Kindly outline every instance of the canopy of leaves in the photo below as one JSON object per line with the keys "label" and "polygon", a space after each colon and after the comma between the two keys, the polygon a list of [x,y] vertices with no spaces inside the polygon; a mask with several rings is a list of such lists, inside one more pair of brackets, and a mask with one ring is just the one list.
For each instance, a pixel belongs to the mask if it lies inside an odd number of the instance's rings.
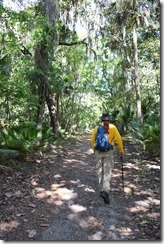
{"label": "canopy of leaves", "polygon": [[[39,120],[38,113],[42,110],[40,116],[43,126],[51,126],[53,121],[52,116],[54,110],[60,133],[73,133],[90,129],[97,123],[102,112],[109,111],[112,115],[112,122],[117,124],[122,133],[126,133],[135,127],[132,122],[136,120],[136,100],[134,80],[134,53],[132,41],[132,34],[133,24],[136,23],[137,33],[139,65],[139,81],[141,92],[142,111],[144,131],[142,131],[146,136],[143,140],[153,140],[157,143],[155,135],[160,130],[154,131],[146,124],[153,122],[149,120],[150,114],[157,122],[156,127],[160,127],[159,120],[155,118],[160,116],[160,35],[160,6],[158,1],[139,0],[135,1],[91,1],[87,0],[79,1],[49,1],[39,1],[30,6],[23,1],[20,9],[17,5],[19,1],[15,1],[17,8],[16,10],[0,5],[1,20],[0,31],[0,72],[1,76],[0,83],[0,115],[2,119],[0,126],[4,129],[17,125],[21,125],[22,121],[35,123]],[[84,37],[78,35],[77,27],[84,27],[86,31]],[[53,106],[45,103],[46,96],[51,94],[53,101]],[[14,134],[8,138],[16,139]]]}

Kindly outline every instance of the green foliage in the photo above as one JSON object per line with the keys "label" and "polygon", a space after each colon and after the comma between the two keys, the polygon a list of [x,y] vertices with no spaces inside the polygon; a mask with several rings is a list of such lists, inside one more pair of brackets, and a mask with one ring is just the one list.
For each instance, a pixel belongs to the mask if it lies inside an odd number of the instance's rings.
{"label": "green foliage", "polygon": [[152,115],[148,117],[146,121],[143,122],[145,123],[141,125],[138,121],[134,120],[129,124],[131,124],[130,133],[132,133],[133,137],[135,141],[143,146],[143,149],[149,152],[151,152],[152,155],[158,154],[159,156],[160,152],[160,118],[156,114],[152,114]]}
{"label": "green foliage", "polygon": [[134,116],[134,113],[132,105],[129,103],[124,103],[126,104],[121,104],[120,107],[120,111],[119,109],[118,115],[115,119],[114,123],[116,124],[120,132],[123,134],[127,133],[128,129],[129,129],[130,123],[132,120]]}
{"label": "green foliage", "polygon": [[[141,90],[143,119],[145,124],[142,126],[134,121],[136,108],[135,104],[134,69],[132,41],[132,30],[133,14],[132,8],[133,2],[127,1],[112,3],[108,5],[101,3],[103,1],[95,1],[96,10],[95,14],[90,1],[82,1],[76,6],[77,1],[61,1],[59,9],[61,18],[57,18],[56,25],[51,25],[47,18],[48,10],[32,7],[24,11],[16,12],[0,8],[2,18],[0,34],[1,41],[0,64],[0,107],[1,127],[12,125],[9,129],[4,129],[1,133],[0,146],[14,147],[25,154],[34,150],[43,140],[44,136],[48,139],[51,132],[47,127],[40,131],[36,129],[36,125],[25,126],[26,122],[20,125],[20,121],[36,121],[38,106],[39,83],[43,80],[47,82],[57,109],[56,116],[62,133],[73,133],[91,128],[97,123],[102,112],[109,111],[113,116],[113,121],[118,127],[121,133],[131,130],[136,138],[143,144],[145,148],[152,147],[159,142],[159,123],[155,126],[156,118],[150,119],[151,111],[155,110],[159,112],[160,77],[159,70],[159,61],[160,33],[158,20],[155,16],[159,14],[159,8],[155,11],[157,3],[147,4],[151,14],[150,18],[151,22],[149,28],[142,25],[137,27],[139,67],[139,79]],[[80,40],[75,31],[74,25],[71,29],[71,23],[75,24],[77,15],[81,16],[80,20],[85,21],[89,35],[84,44],[70,46],[72,42]],[[36,49],[41,44],[48,58],[49,69],[36,69],[35,65]],[[145,4],[140,1],[135,1],[138,7],[136,10],[141,18],[140,11]],[[31,56],[21,54],[23,45],[31,51]],[[48,109],[44,111],[42,121],[49,121]],[[41,62],[46,65],[45,56],[39,56]],[[104,23],[97,22],[100,16]],[[67,88],[71,88],[69,92],[65,92]],[[73,12],[74,19],[70,19]],[[72,3],[76,8],[72,8]],[[65,43],[68,45],[59,45]],[[118,109],[119,113],[115,114]]]}
{"label": "green foliage", "polygon": [[26,123],[28,122],[20,124],[17,126],[12,126],[12,127],[1,130],[0,135],[0,148],[3,149],[10,149],[18,151],[21,154],[25,156],[44,147],[49,141],[52,135],[52,130],[53,129],[44,127],[43,131],[42,129],[37,129],[36,124],[32,123]]}

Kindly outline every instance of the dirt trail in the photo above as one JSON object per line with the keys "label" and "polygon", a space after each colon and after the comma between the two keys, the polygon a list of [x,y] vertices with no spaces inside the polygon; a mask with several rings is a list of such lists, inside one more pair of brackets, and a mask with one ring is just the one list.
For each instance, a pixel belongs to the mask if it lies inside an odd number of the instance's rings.
{"label": "dirt trail", "polygon": [[50,150],[44,153],[42,157],[36,158],[35,161],[30,161],[26,163],[26,170],[14,172],[12,175],[3,176],[0,182],[2,185],[2,191],[0,201],[1,218],[0,227],[0,239],[8,241],[18,240],[29,241],[62,241],[111,240],[160,240],[160,176],[159,159],[148,160],[138,152],[130,142],[125,143],[125,164],[124,168],[125,192],[122,189],[121,166],[117,152],[115,159],[115,166],[113,171],[110,198],[110,205],[106,205],[99,197],[99,192],[96,172],[95,167],[95,158],[89,147],[89,135],[85,135],[77,140],[72,140],[64,147],[58,148],[51,146]]}

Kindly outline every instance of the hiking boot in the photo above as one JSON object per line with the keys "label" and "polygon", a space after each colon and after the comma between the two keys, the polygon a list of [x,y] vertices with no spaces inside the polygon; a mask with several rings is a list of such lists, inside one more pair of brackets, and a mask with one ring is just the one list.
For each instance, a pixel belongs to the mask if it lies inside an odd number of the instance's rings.
{"label": "hiking boot", "polygon": [[109,204],[110,202],[109,197],[109,193],[105,192],[106,191],[102,191],[100,192],[100,196],[104,201],[104,203]]}

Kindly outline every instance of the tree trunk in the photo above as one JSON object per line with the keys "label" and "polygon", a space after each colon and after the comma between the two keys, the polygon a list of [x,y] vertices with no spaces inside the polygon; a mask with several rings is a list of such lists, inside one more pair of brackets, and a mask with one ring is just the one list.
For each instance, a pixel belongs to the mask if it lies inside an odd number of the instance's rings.
{"label": "tree trunk", "polygon": [[59,107],[60,93],[58,92],[57,91],[55,99],[56,103],[56,117],[58,122],[60,122],[59,119],[60,121]]}
{"label": "tree trunk", "polygon": [[40,81],[40,83],[38,89],[38,98],[39,102],[37,110],[37,116],[36,120],[37,124],[37,126],[40,130],[42,127],[42,120],[44,111],[45,101],[45,95],[44,97],[45,91],[45,83],[44,81]]}
{"label": "tree trunk", "polygon": [[50,95],[50,91],[48,91],[48,94],[46,96],[46,100],[49,111],[50,118],[51,122],[51,125],[53,129],[53,131],[55,135],[58,135],[59,132],[58,128],[59,128],[58,124],[57,115],[57,109],[55,103],[51,94]]}
{"label": "tree trunk", "polygon": [[139,83],[138,68],[138,55],[137,38],[136,30],[136,26],[134,23],[133,28],[133,39],[134,55],[134,78],[136,94],[136,100],[137,118],[138,118],[140,122],[142,122],[142,118],[141,103],[140,87]]}
{"label": "tree trunk", "polygon": [[[56,0],[42,0],[39,4],[40,14],[46,17],[47,17],[49,24],[53,27],[51,31],[51,33],[47,27],[43,30],[47,33],[47,39],[41,41],[36,45],[34,57],[35,68],[43,73],[43,77],[40,78],[40,83],[38,86],[38,95],[39,103],[37,111],[37,123],[38,127],[42,128],[42,122],[45,103],[45,99],[46,100],[49,111],[51,122],[52,127],[55,134],[58,132],[58,125],[56,113],[56,106],[52,96],[51,93],[50,89],[48,85],[47,75],[52,63],[52,59],[54,54],[53,49],[57,46],[58,42],[58,38],[55,26],[56,26],[56,21],[58,17],[58,4]],[[46,48],[50,46],[52,47],[50,48]]]}
{"label": "tree trunk", "polygon": [[[37,113],[37,117],[36,122],[37,120],[37,126],[38,128],[42,128],[42,122],[44,110],[45,102],[45,96],[47,88],[46,80],[46,76],[43,75],[43,76],[38,79],[38,76],[37,79],[39,83],[38,86],[38,92],[37,92],[39,104],[38,103]],[[49,64],[48,55],[46,51],[45,50],[45,46],[43,45],[37,44],[35,48],[34,57],[34,64],[36,69],[42,71],[45,75],[49,68]],[[35,83],[35,80],[34,81]]]}

